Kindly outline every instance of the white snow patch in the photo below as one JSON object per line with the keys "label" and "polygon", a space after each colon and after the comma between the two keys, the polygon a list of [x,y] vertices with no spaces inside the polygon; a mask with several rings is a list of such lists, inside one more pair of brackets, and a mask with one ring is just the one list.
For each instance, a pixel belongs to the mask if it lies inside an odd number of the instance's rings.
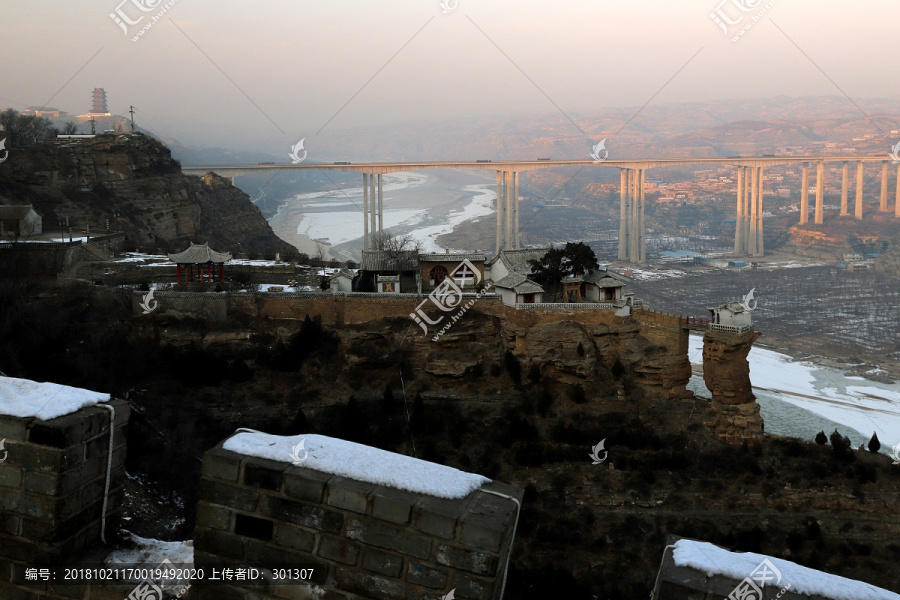
{"label": "white snow patch", "polygon": [[725,550],[709,543],[682,539],[676,542],[673,553],[673,559],[676,566],[693,568],[704,573],[708,576],[719,575],[741,580],[749,576],[766,559],[780,571],[782,578],[779,583],[771,582],[771,586],[783,588],[790,584],[792,592],[805,594],[811,596],[816,595],[835,600],[900,600],[900,595],[869,584],[801,566],[789,561],[754,553],[737,553]]}
{"label": "white snow patch", "polygon": [[[149,569],[192,569],[194,562],[193,540],[168,542],[154,539],[140,537],[130,532],[124,531],[135,544],[134,548],[116,550],[109,554],[104,561],[107,566],[114,567]],[[189,584],[189,579],[162,579],[161,582],[165,590],[179,590]],[[166,559],[172,564],[163,564]],[[132,579],[137,584],[141,579]]]}
{"label": "white snow patch", "polygon": [[[278,436],[262,433],[240,432],[228,439],[224,444],[223,449],[246,455],[278,461],[292,463],[292,454],[306,457],[299,466],[356,480],[438,497],[453,499],[462,498],[491,480],[480,475],[468,473],[449,467],[343,440],[317,435]],[[305,441],[303,448],[294,453],[294,447]]]}
{"label": "white snow patch", "polygon": [[45,421],[76,412],[82,408],[110,401],[110,394],[52,383],[44,383],[23,379],[0,376],[0,414],[23,418],[33,417]]}

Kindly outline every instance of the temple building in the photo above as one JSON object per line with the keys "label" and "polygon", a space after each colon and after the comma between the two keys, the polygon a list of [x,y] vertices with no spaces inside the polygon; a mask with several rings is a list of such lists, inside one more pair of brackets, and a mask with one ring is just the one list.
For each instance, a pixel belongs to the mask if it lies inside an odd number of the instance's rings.
{"label": "temple building", "polygon": [[212,250],[207,243],[200,245],[191,243],[190,247],[182,252],[168,255],[169,259],[176,264],[177,282],[182,284],[182,275],[185,283],[196,281],[208,283],[219,281],[224,281],[224,263],[232,259],[231,253],[223,253]]}

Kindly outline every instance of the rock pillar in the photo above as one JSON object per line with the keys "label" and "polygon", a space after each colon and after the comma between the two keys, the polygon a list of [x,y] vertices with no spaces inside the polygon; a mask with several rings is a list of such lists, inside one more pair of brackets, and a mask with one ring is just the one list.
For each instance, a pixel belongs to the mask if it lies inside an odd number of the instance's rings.
{"label": "rock pillar", "polygon": [[752,391],[747,357],[753,343],[761,334],[752,330],[740,333],[725,331],[709,330],[704,334],[703,363],[704,381],[712,396],[713,419],[707,423],[721,439],[730,443],[758,442],[762,437],[765,426],[759,413],[760,408]]}

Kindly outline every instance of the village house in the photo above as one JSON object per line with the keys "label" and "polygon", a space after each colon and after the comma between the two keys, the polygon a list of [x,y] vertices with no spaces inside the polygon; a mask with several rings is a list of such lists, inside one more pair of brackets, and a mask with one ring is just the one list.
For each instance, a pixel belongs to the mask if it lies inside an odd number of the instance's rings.
{"label": "village house", "polygon": [[[418,253],[413,250],[389,251],[376,250],[372,251],[363,251],[359,272],[359,278],[356,291],[363,292],[385,292],[387,287],[394,293],[417,293],[419,284]],[[388,279],[394,277],[398,279]]]}
{"label": "village house", "polygon": [[332,293],[343,292],[352,292],[354,279],[357,275],[354,271],[347,269],[341,269],[332,276],[329,282],[330,286],[330,290]]}
{"label": "village house", "polygon": [[448,253],[422,254],[418,255],[419,274],[422,284],[422,292],[428,292],[439,286],[448,275],[453,274],[454,282],[462,289],[471,288],[484,281],[485,277],[485,255],[478,253]]}
{"label": "village house", "polygon": [[34,210],[32,205],[10,205],[8,206],[0,206],[0,237],[7,239],[11,239],[24,238],[42,233],[42,216]]}
{"label": "village house", "polygon": [[751,310],[742,301],[730,301],[716,307],[708,309],[710,313],[710,328],[717,330],[741,332],[752,328]]}

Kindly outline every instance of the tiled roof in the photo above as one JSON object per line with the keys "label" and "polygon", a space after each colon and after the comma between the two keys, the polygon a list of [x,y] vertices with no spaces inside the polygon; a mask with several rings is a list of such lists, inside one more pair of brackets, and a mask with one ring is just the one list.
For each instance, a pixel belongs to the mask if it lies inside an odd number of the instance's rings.
{"label": "tiled roof", "polygon": [[624,282],[615,275],[604,269],[590,271],[583,276],[583,281],[594,284],[601,288],[616,287],[624,287]]}
{"label": "tiled roof", "polygon": [[494,282],[494,286],[514,290],[517,294],[534,293],[539,293],[544,291],[540,285],[528,279],[523,275],[519,273],[511,273],[505,277]]}
{"label": "tiled roof", "polygon": [[30,205],[5,205],[0,207],[0,218],[7,219],[20,219],[25,217],[34,208]]}
{"label": "tiled roof", "polygon": [[349,269],[340,269],[339,271],[333,274],[329,281],[331,281],[339,277],[346,277],[352,280],[355,278],[356,274],[355,272]]}
{"label": "tiled roof", "polygon": [[180,264],[190,264],[221,263],[231,260],[232,256],[230,253],[222,253],[210,249],[208,243],[197,245],[191,243],[190,247],[183,252],[172,254],[168,254],[168,258],[173,262]]}
{"label": "tiled roof", "polygon": [[418,255],[416,251],[411,250],[394,253],[378,250],[376,251],[363,251],[360,268],[361,271],[404,271],[417,270],[418,266]]}
{"label": "tiled roof", "polygon": [[547,252],[551,248],[545,247],[543,248],[533,248],[510,250],[501,250],[499,254],[491,259],[490,264],[494,264],[499,258],[507,268],[511,272],[526,274],[530,274],[532,270],[529,260],[540,260]]}
{"label": "tiled roof", "polygon": [[484,262],[486,258],[484,254],[474,253],[435,253],[431,254],[420,254],[417,259],[421,262],[460,262],[464,260],[468,260],[472,262]]}

